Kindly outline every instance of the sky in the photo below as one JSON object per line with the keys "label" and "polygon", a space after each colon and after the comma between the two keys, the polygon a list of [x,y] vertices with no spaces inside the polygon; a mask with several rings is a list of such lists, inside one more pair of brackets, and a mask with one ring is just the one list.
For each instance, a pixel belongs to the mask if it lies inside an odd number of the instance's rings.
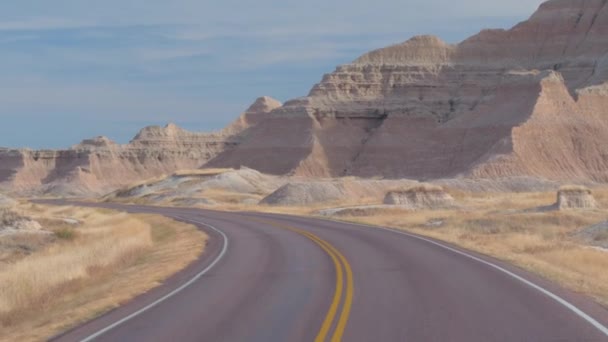
{"label": "sky", "polygon": [[484,28],[508,28],[530,16],[543,0],[482,1],[478,0],[298,0],[215,1],[199,0],[21,0],[0,2],[0,147],[65,148],[89,137],[104,135],[125,144],[144,126],[173,122],[190,130],[207,131],[220,129],[244,111],[257,97],[267,95],[283,101],[306,95],[312,86],[338,65],[348,63],[367,51],[404,41],[417,34],[434,34],[451,43],[456,43]]}

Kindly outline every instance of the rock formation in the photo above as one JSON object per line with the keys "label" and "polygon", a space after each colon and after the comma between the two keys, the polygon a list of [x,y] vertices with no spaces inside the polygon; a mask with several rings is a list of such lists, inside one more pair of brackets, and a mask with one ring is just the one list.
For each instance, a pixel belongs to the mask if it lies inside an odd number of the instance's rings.
{"label": "rock formation", "polygon": [[25,149],[18,150],[0,149],[0,189],[23,194],[42,194],[77,195],[102,194],[138,181],[170,173],[182,169],[197,169],[221,152],[231,149],[239,143],[239,135],[269,110],[277,106],[276,101],[268,98],[258,100],[237,122],[225,130],[215,133],[195,133],[187,131],[173,124],[169,124],[165,127],[153,126],[142,129],[129,144],[119,145],[104,136],[85,140],[67,150],[46,150],[36,151]]}
{"label": "rock formation", "polygon": [[593,209],[597,207],[597,204],[591,190],[588,188],[580,186],[564,186],[559,189],[557,197],[557,202],[556,206],[559,210],[580,209]]}
{"label": "rock formation", "polygon": [[88,140],[66,151],[0,150],[0,189],[28,191],[33,189],[56,192],[98,192],[178,169],[202,167],[237,168],[244,166],[269,174],[315,177],[358,176],[426,180],[448,178],[489,179],[523,177],[539,178],[554,182],[608,182],[608,6],[608,0],[551,0],[546,2],[527,20],[508,30],[484,30],[458,44],[448,44],[433,36],[417,36],[403,43],[370,52],[327,75],[304,97],[289,101],[283,105],[269,98],[261,98],[235,122],[219,133],[207,134],[191,133],[174,126],[145,128],[129,145],[116,145],[103,138]]}
{"label": "rock formation", "polygon": [[347,205],[367,203],[380,203],[388,190],[398,187],[410,187],[418,182],[407,180],[385,180],[359,179],[350,177],[334,180],[303,180],[290,182],[280,187],[260,201],[260,204],[279,206],[305,206],[315,204],[330,204],[342,206]]}
{"label": "rock formation", "polygon": [[209,163],[214,166],[248,166],[268,173],[313,176],[380,176],[394,178],[430,179],[461,176],[480,178],[531,176],[557,180],[579,180],[608,181],[608,78],[608,6],[605,0],[552,0],[543,4],[531,18],[509,30],[486,30],[456,45],[450,45],[433,36],[417,36],[404,43],[371,52],[325,76],[306,97],[289,101],[251,129],[241,145],[220,155]]}
{"label": "rock formation", "polygon": [[450,207],[454,205],[454,199],[442,188],[438,186],[425,184],[401,190],[393,190],[387,193],[383,204],[392,205],[398,205],[410,209],[438,209]]}
{"label": "rock formation", "polygon": [[200,205],[211,206],[217,204],[256,204],[265,196],[271,193],[285,183],[283,177],[265,175],[251,169],[243,168],[238,170],[226,169],[184,170],[175,173],[170,176],[151,180],[120,189],[104,197],[105,201],[125,202],[155,205],[188,206],[196,206]]}

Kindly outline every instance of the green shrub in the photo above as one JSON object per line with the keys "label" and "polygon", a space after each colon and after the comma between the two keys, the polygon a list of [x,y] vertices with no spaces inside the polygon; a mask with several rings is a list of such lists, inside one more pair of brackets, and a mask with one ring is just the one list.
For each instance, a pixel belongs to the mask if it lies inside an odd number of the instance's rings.
{"label": "green shrub", "polygon": [[75,239],[76,235],[76,231],[74,229],[70,228],[62,228],[55,231],[54,232],[55,236],[60,239],[67,240],[71,240]]}

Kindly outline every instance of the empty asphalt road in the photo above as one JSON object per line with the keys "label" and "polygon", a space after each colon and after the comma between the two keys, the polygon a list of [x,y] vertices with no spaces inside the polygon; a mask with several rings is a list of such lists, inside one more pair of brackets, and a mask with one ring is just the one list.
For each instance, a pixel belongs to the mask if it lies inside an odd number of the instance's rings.
{"label": "empty asphalt road", "polygon": [[224,341],[236,342],[337,341],[387,342],[398,341],[532,342],[557,341],[608,341],[608,311],[587,298],[567,291],[525,272],[492,259],[417,237],[388,230],[307,218],[264,214],[219,212],[189,209],[104,205],[127,211],[157,213],[196,224],[211,236],[209,246],[199,260],[158,288],[137,298],[128,304],[54,338],[58,341]]}

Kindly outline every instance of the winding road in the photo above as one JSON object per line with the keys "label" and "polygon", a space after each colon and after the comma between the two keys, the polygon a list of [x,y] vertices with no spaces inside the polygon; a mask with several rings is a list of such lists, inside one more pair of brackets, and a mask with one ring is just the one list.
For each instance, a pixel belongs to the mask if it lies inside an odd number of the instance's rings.
{"label": "winding road", "polygon": [[161,286],[106,314],[54,338],[58,341],[221,341],[237,342],[338,341],[387,342],[400,341],[533,342],[566,341],[608,341],[608,311],[588,298],[568,291],[526,272],[493,259],[475,254],[446,244],[397,231],[302,217],[253,213],[232,213],[192,209],[127,206],[107,204],[102,206],[132,212],[157,213],[195,224],[211,236],[204,254],[194,263],[168,280]]}

